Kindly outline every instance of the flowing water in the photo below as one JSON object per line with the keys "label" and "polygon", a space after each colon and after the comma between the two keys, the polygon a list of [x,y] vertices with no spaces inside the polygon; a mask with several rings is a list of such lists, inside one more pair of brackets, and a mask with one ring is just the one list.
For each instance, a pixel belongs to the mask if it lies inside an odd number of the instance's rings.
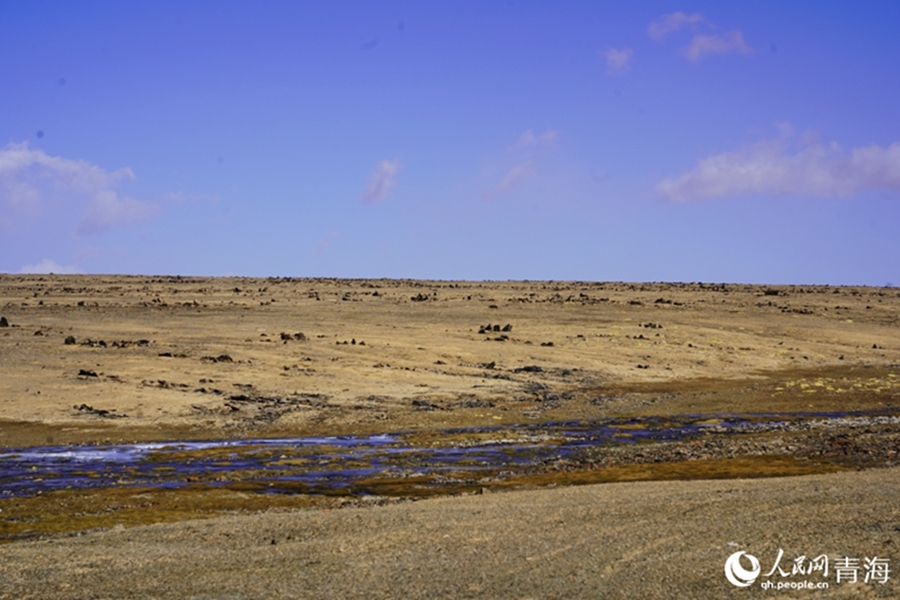
{"label": "flowing water", "polygon": [[97,445],[47,446],[0,450],[0,498],[33,495],[61,489],[82,489],[121,486],[150,487],[174,487],[200,483],[211,485],[253,484],[258,492],[321,492],[343,488],[356,492],[365,481],[418,477],[431,486],[451,478],[501,477],[528,471],[553,460],[582,458],[598,447],[686,440],[710,436],[737,435],[873,418],[874,412],[730,415],[699,415],[571,421],[380,435]]}

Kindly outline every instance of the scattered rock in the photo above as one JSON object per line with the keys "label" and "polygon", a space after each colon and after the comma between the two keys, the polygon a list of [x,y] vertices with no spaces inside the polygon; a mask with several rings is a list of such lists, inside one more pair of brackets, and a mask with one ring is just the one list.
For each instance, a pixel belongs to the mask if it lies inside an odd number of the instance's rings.
{"label": "scattered rock", "polygon": [[416,407],[419,410],[439,410],[443,408],[429,402],[425,400],[419,399],[412,400],[412,405]]}
{"label": "scattered rock", "polygon": [[94,377],[94,378],[98,377],[97,373],[91,370],[81,369],[80,368],[78,375],[80,377]]}
{"label": "scattered rock", "polygon": [[541,402],[540,410],[546,410],[552,408],[558,408],[560,405],[560,400],[563,399],[567,400],[572,398],[571,393],[567,392],[561,395],[552,392],[552,390],[543,384],[535,382],[529,382],[524,387],[525,392],[533,396],[527,400]]}
{"label": "scattered rock", "polygon": [[455,403],[453,406],[456,408],[494,408],[495,404],[492,402],[479,399],[470,399]]}
{"label": "scattered rock", "polygon": [[[192,405],[193,410],[206,414],[227,414],[240,417],[244,424],[248,421],[254,424],[261,425],[270,424],[289,412],[311,408],[328,408],[327,397],[320,394],[296,394],[286,397],[266,396],[244,387],[250,384],[241,384],[237,387],[248,389],[248,393],[236,394],[230,394],[221,407],[212,408]],[[225,395],[221,390],[211,390],[214,394]]]}
{"label": "scattered rock", "polygon": [[301,332],[298,332],[293,334],[282,332],[280,335],[281,340],[285,341],[285,342],[293,340],[301,341],[305,341],[307,338],[305,334]]}
{"label": "scattered rock", "polygon": [[9,321],[8,320],[5,316],[0,316],[0,327],[9,327],[10,325]]}
{"label": "scattered rock", "polygon": [[132,345],[142,346],[148,346],[150,342],[146,339],[142,339],[135,342],[128,340],[114,341],[111,343],[111,347],[118,348],[126,348]]}
{"label": "scattered rock", "polygon": [[150,387],[156,387],[164,389],[169,389],[186,388],[190,387],[187,384],[170,382],[161,379],[153,381],[145,380],[141,382],[143,386]]}
{"label": "scattered rock", "polygon": [[228,354],[223,354],[216,357],[208,356],[202,357],[201,360],[206,362],[221,363],[233,363],[234,361]]}
{"label": "scattered rock", "polygon": [[75,345],[77,342],[75,337],[71,335],[70,335],[65,338],[64,343],[66,345]]}
{"label": "scattered rock", "polygon": [[74,410],[85,413],[90,414],[104,418],[123,418],[128,416],[124,414],[114,414],[116,409],[98,409],[86,404],[72,406]]}
{"label": "scattered rock", "polygon": [[600,405],[604,405],[612,401],[616,400],[616,396],[599,396],[590,400],[590,404],[596,406]]}
{"label": "scattered rock", "polygon": [[[512,325],[508,324],[504,326],[497,324],[490,324],[485,325],[479,325],[478,334],[485,334],[491,332],[507,332],[507,333],[512,331]],[[509,337],[503,336],[507,339]]]}

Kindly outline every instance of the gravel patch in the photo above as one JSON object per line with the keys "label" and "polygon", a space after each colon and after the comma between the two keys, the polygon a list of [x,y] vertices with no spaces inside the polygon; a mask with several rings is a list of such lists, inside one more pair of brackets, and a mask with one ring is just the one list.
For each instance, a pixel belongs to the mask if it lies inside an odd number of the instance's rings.
{"label": "gravel patch", "polygon": [[[314,510],[217,518],[204,521],[107,530],[72,536],[14,543],[0,547],[0,598],[674,598],[741,598],[758,597],[891,598],[900,595],[893,576],[885,583],[836,583],[833,562],[841,557],[888,558],[894,566],[900,537],[900,468],[777,479],[627,483],[499,493],[326,511]],[[764,574],[771,568],[782,549],[781,567],[790,571],[794,557],[830,555],[831,569],[827,578],[815,573],[805,579],[830,582],[829,589],[780,592],[762,589],[759,583],[800,581],[804,576],[759,578],[748,590],[735,587],[724,578],[725,560],[737,550],[757,556]]]}

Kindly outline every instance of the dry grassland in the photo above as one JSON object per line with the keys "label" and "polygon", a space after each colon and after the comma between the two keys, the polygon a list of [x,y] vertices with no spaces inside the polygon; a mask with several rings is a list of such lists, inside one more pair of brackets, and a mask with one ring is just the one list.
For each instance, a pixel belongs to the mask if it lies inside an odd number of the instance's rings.
{"label": "dry grassland", "polygon": [[308,279],[228,279],[103,276],[1,276],[0,311],[12,326],[0,330],[0,445],[189,437],[384,432],[620,415],[878,409],[897,405],[900,356],[900,291],[893,288],[536,282],[456,282]]}

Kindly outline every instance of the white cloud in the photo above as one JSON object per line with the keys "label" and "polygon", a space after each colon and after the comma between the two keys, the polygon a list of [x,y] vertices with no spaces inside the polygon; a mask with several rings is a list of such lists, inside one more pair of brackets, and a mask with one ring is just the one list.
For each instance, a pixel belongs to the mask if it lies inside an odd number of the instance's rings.
{"label": "white cloud", "polygon": [[834,142],[826,145],[816,140],[809,141],[792,154],[787,150],[791,132],[786,128],[778,138],[749,145],[734,151],[710,156],[699,161],[695,169],[676,178],[665,179],[656,186],[657,191],[676,201],[686,201],[760,194],[776,196],[795,195],[826,197],[849,197],[866,190],[900,190],[900,142],[896,142],[885,148],[875,144],[853,149],[849,153],[843,150]]}
{"label": "white cloud", "polygon": [[687,25],[693,28],[697,25],[703,23],[709,23],[701,13],[694,13],[689,15],[679,11],[668,15],[664,15],[649,25],[648,30],[648,36],[661,43],[669,33],[676,31]]}
{"label": "white cloud", "polygon": [[529,179],[533,179],[537,177],[537,169],[533,160],[528,162],[512,167],[505,176],[496,190],[501,193],[511,190],[517,187],[523,182]]}
{"label": "white cloud", "polygon": [[[682,49],[684,56],[692,62],[697,62],[711,54],[724,54],[735,52],[746,55],[753,51],[745,41],[740,30],[732,30],[721,34],[711,34],[698,33],[693,35],[689,44]],[[701,26],[709,30],[715,30],[716,26],[700,13],[686,14],[682,11],[662,16],[648,26],[648,35],[658,42],[663,42],[668,35],[687,26],[694,30]]]}
{"label": "white cloud", "polygon": [[691,62],[696,62],[711,54],[725,54],[731,52],[737,52],[744,55],[748,54],[753,50],[746,44],[740,31],[734,30],[720,35],[708,35],[698,34],[694,35],[689,45],[684,48],[684,54]]}
{"label": "white cloud", "polygon": [[83,160],[73,160],[47,155],[43,151],[30,149],[27,143],[18,144],[10,143],[0,153],[0,177],[6,179],[32,167],[42,168],[44,176],[52,176],[55,182],[64,186],[88,191],[109,186],[116,181],[123,178],[134,178],[132,171],[126,168],[110,173]]}
{"label": "white cloud", "polygon": [[401,167],[399,160],[390,161],[384,160],[379,163],[360,199],[363,204],[371,205],[383,201],[387,196],[396,183],[395,178]]}
{"label": "white cloud", "polygon": [[18,273],[25,274],[83,274],[82,270],[75,266],[63,266],[50,259],[44,259],[36,264],[23,266]]}
{"label": "white cloud", "polygon": [[497,166],[491,169],[495,174],[491,176],[492,181],[497,181],[496,174],[504,173],[497,183],[482,189],[481,198],[486,201],[490,201],[499,195],[507,193],[519,188],[527,181],[538,178],[538,163],[542,163],[548,154],[555,152],[555,143],[559,136],[559,131],[549,128],[542,134],[535,134],[533,129],[528,129],[521,134],[515,144],[509,147],[507,157],[503,160],[504,166]]}
{"label": "white cloud", "polygon": [[514,148],[518,149],[537,146],[546,146],[551,144],[557,139],[559,132],[555,130],[548,128],[542,135],[535,135],[532,129],[527,130],[521,134],[517,143]]}
{"label": "white cloud", "polygon": [[156,206],[130,198],[119,198],[115,192],[110,190],[99,190],[88,206],[77,228],[77,233],[81,235],[88,235],[102,232],[122,224],[143,220],[152,216],[159,211]]}
{"label": "white cloud", "polygon": [[54,197],[61,195],[68,202],[78,203],[87,201],[77,232],[81,234],[97,233],[118,225],[146,218],[158,212],[155,205],[128,198],[120,199],[113,188],[121,180],[134,178],[133,172],[128,167],[111,172],[82,160],[74,160],[49,155],[40,150],[33,150],[25,143],[20,144],[10,143],[0,151],[0,222],[10,226],[21,215],[40,215],[50,212],[44,206],[46,193],[49,189]]}
{"label": "white cloud", "polygon": [[607,73],[612,74],[621,73],[626,71],[630,68],[633,55],[633,51],[630,49],[619,50],[611,48],[602,53],[606,60],[607,64]]}
{"label": "white cloud", "polygon": [[518,188],[528,180],[538,178],[537,167],[534,161],[529,161],[514,166],[508,170],[498,185],[482,192],[482,200],[489,201],[497,196],[511,191]]}

